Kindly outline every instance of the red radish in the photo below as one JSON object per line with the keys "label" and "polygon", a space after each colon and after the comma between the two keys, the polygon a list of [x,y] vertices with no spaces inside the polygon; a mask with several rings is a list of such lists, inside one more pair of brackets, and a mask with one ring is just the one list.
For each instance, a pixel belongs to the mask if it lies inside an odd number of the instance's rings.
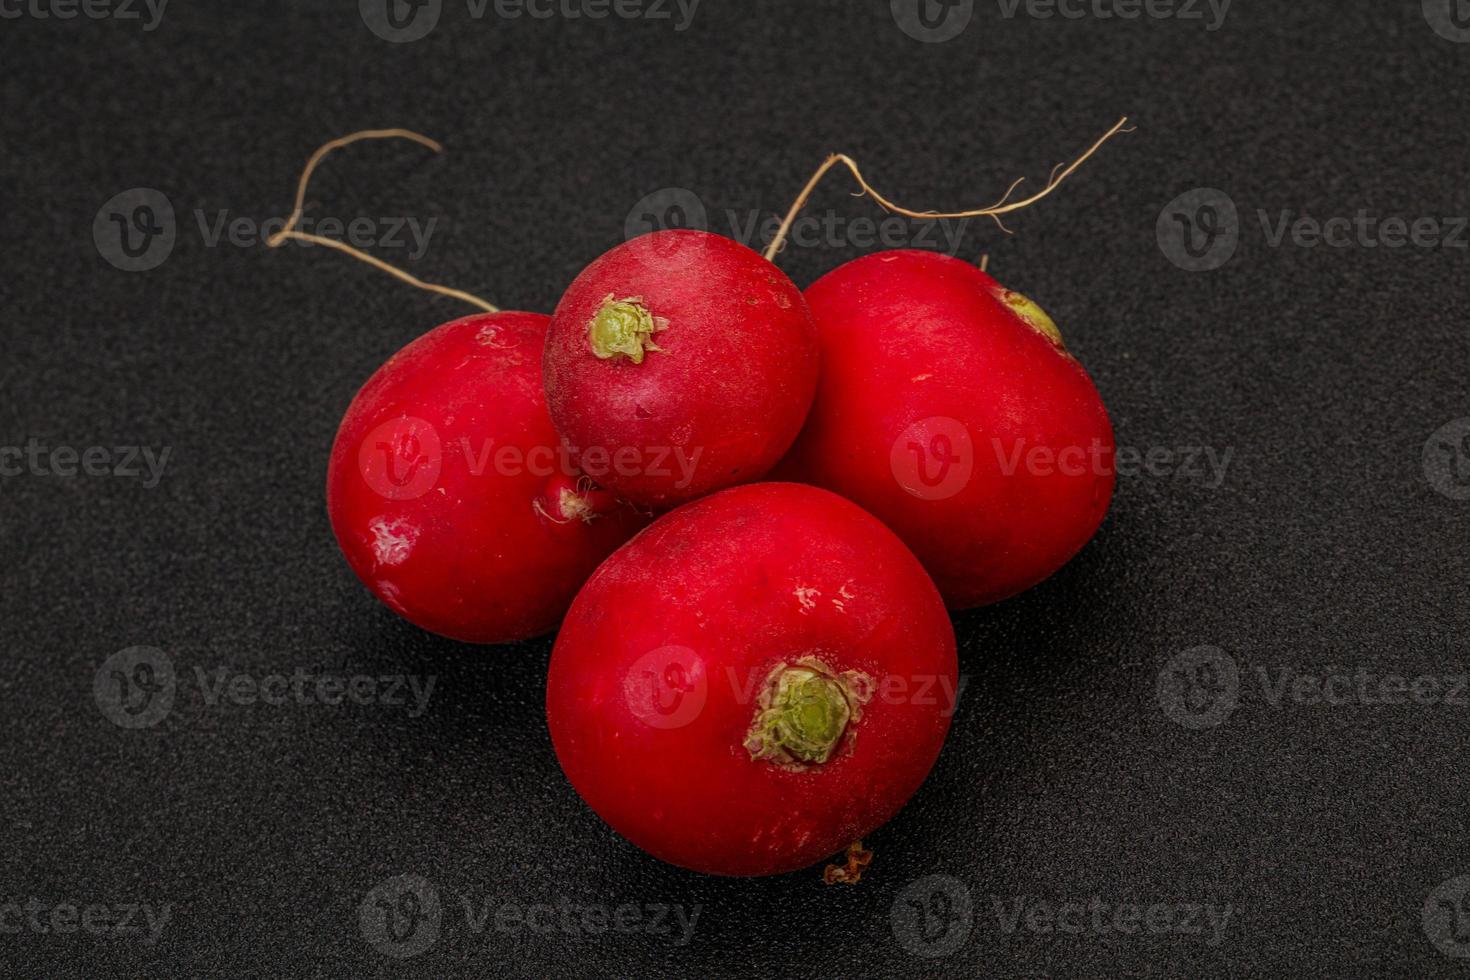
{"label": "red radish", "polygon": [[951,608],[966,608],[999,601],[1044,580],[1090,540],[1107,511],[1114,485],[1113,434],[1106,410],[1088,374],[1063,346],[1058,329],[1038,306],[966,262],[933,253],[901,250],[877,253],[849,262],[821,278],[805,292],[822,337],[822,380],[807,426],[779,473],[842,493],[887,523],[923,561]]}
{"label": "red radish", "polygon": [[368,380],[349,406],[338,432],[328,470],[327,503],[333,529],[352,570],[381,601],[420,627],[456,639],[477,643],[509,642],[542,634],[556,626],[576,591],[601,560],[630,537],[645,520],[564,464],[544,401],[539,360],[549,317],[534,313],[502,312],[464,317],[439,326],[399,351]]}
{"label": "red radish", "polygon": [[693,870],[726,875],[767,875],[799,869],[834,854],[887,821],[921,785],[942,746],[957,693],[955,635],[939,595],[915,557],[877,520],[838,496],[806,485],[767,483],[729,489],[667,513],[605,561],[576,597],[553,649],[547,688],[548,724],[557,755],[571,784],[603,819],[631,842],[662,859]]}
{"label": "red radish", "polygon": [[586,267],[566,290],[553,316],[545,350],[544,369],[549,408],[558,432],[579,464],[600,483],[623,498],[646,505],[668,506],[763,476],[792,444],[810,404],[818,373],[815,330],[799,291],[783,272],[756,253],[730,239],[700,230],[658,231],[613,248]]}
{"label": "red radish", "polygon": [[333,151],[363,140],[407,139],[439,153],[441,145],[420,133],[397,128],[359,131],[326,143],[311,155],[299,179],[293,212],[266,243],[272,248],[296,239],[339,250],[417,287],[476,305],[489,312],[445,323],[402,349],[371,377],[351,403],[340,426],[329,464],[327,494],[329,517],[340,546],[354,572],[382,602],[422,628],[467,642],[492,643],[525,639],[552,630],[595,565],[645,523],[644,518],[596,486],[566,461],[546,411],[540,363],[549,318],[540,314],[503,311],[471,293],[425,281],[342,242],[297,230],[313,170]]}

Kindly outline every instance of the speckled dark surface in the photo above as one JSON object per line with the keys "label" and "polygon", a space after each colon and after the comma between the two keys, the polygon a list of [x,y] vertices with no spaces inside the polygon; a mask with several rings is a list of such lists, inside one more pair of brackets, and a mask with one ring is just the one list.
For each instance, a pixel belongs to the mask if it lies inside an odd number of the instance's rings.
{"label": "speckled dark surface", "polygon": [[[1008,19],[987,0],[954,40],[922,44],[899,29],[886,2],[705,0],[684,32],[667,21],[472,18],[454,1],[428,38],[396,45],[373,36],[350,0],[207,5],[177,2],[152,32],[126,20],[0,21],[0,206],[3,210],[0,445],[170,447],[163,478],[0,476],[0,733],[0,902],[44,907],[142,904],[169,917],[153,943],[138,935],[39,932],[26,913],[0,912],[4,975],[491,976],[1453,975],[1464,971],[1459,875],[1470,873],[1470,706],[1442,703],[1366,704],[1352,682],[1344,705],[1271,698],[1282,671],[1449,678],[1469,671],[1465,484],[1422,461],[1432,433],[1470,415],[1465,248],[1272,247],[1257,212],[1416,218],[1468,215],[1470,46],[1437,35],[1418,2],[1236,3],[1218,31],[1187,20]],[[582,805],[556,768],[540,706],[550,641],[481,650],[434,639],[395,619],[357,584],[334,549],[322,503],[325,456],[354,388],[395,348],[462,309],[321,250],[209,245],[198,221],[284,214],[303,158],[322,140],[365,126],[409,125],[444,139],[445,156],[383,144],[336,157],[313,186],[314,215],[438,218],[425,255],[383,247],[384,258],[517,307],[547,311],[579,267],[621,239],[633,203],[662,187],[693,190],[717,231],[731,232],[727,211],[780,210],[826,151],[848,150],[892,196],[940,208],[990,199],[1017,174],[1039,179],[1126,112],[1139,124],[1005,235],[973,223],[960,251],[1047,306],[1098,383],[1126,447],[1208,447],[1231,458],[1222,482],[1194,474],[1124,476],[1102,532],[1062,574],[1017,600],[957,618],[966,688],[945,753],[915,801],[869,841],[878,856],[861,886],[824,888],[815,870],[763,881],[713,880],[659,864],[617,838]],[[424,714],[380,705],[210,705],[193,671],[435,676]],[[1168,261],[1154,230],[1166,203],[1200,185],[1225,191],[1240,211],[1239,250],[1222,269],[1189,273]],[[105,200],[135,186],[162,191],[177,214],[174,250],[155,270],[121,272],[100,255],[91,226]],[[166,650],[181,678],[171,712],[150,728],[118,728],[93,698],[93,677],[109,656],[137,644]],[[592,934],[541,918],[541,930],[475,930],[460,899],[480,910],[548,903],[700,909],[689,942],[647,928]],[[384,955],[360,930],[359,909],[382,881],[406,873],[429,880],[442,900],[437,939],[407,960]],[[1204,644],[1238,665],[1237,704],[1175,722],[1165,665]],[[1177,927],[1194,904],[1232,909],[1223,933],[1119,932],[1092,904],[1136,903]],[[801,285],[864,248],[790,248],[782,263]],[[1019,902],[1082,905],[1064,933],[1008,918]],[[814,215],[878,216],[836,177],[813,198]]]}

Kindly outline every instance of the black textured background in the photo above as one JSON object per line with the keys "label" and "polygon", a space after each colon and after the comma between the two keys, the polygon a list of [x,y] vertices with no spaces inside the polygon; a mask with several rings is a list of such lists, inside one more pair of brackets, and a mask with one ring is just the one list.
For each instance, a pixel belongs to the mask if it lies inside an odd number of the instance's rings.
{"label": "black textured background", "polygon": [[[1466,672],[1468,500],[1422,459],[1432,432],[1470,414],[1465,248],[1271,247],[1257,212],[1416,217],[1470,215],[1469,45],[1442,38],[1417,0],[1238,1],[1215,32],[1199,21],[1006,18],[987,0],[954,40],[921,44],[873,0],[703,0],[686,31],[667,21],[473,18],[454,0],[426,39],[393,45],[371,34],[352,0],[209,4],[174,0],[155,31],[121,19],[0,19],[3,247],[0,445],[172,447],[163,479],[0,476],[0,902],[170,906],[160,937],[37,933],[0,934],[0,969],[10,976],[186,975],[491,976],[1453,975],[1455,877],[1470,872],[1466,778],[1470,706],[1271,703],[1257,670],[1444,677]],[[985,203],[1019,174],[1038,182],[1126,112],[1137,122],[1050,199],[1009,221],[1014,237],[972,223],[960,251],[1051,311],[1106,398],[1121,445],[1233,452],[1223,484],[1189,474],[1124,476],[1102,532],[1061,574],[1017,600],[957,617],[966,687],[944,755],[915,801],[869,841],[878,857],[860,887],[823,887],[817,869],[767,880],[715,880],[659,864],[619,839],[582,805],[556,768],[541,708],[549,639],[502,650],[464,647],[421,633],[373,602],[336,553],[322,503],[325,459],[337,421],[358,384],[398,346],[464,309],[320,249],[209,246],[195,214],[262,220],[285,213],[304,157],[325,139],[367,126],[408,125],[445,140],[439,159],[409,145],[367,144],[338,155],[313,184],[313,215],[438,218],[426,255],[376,254],[517,308],[548,311],[580,267],[621,239],[633,203],[662,187],[693,191],[725,234],[728,211],[781,210],[825,152],[852,152],[879,188],[924,207]],[[422,718],[386,706],[209,705],[194,670],[434,675],[437,687]],[[1020,901],[1231,905],[1224,941],[1181,934],[1007,932],[994,909]],[[479,904],[698,905],[694,936],[473,931],[459,899]],[[151,729],[117,728],[93,698],[93,676],[109,655],[138,644],[167,650],[182,677],[172,711]],[[1155,225],[1168,201],[1201,185],[1226,192],[1240,210],[1239,249],[1222,269],[1186,273],[1166,258]],[[121,272],[102,257],[91,226],[105,200],[135,186],[164,193],[177,214],[174,250],[151,272]],[[431,881],[444,902],[437,942],[404,961],[382,954],[359,930],[359,906],[380,881],[407,872]],[[1214,728],[1176,724],[1157,683],[1169,660],[1207,644],[1239,665],[1237,704]],[[866,249],[838,244],[788,249],[782,264],[800,285]],[[813,198],[813,215],[878,216],[837,174]],[[929,897],[929,934],[909,930],[910,899]],[[942,915],[944,896],[972,904],[971,916]]]}

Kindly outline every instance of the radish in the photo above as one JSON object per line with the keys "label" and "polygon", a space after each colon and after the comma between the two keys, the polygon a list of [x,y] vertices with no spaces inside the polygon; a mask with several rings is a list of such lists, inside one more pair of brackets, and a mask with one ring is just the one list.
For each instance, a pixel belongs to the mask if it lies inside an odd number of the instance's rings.
{"label": "radish", "polygon": [[1040,307],[965,262],[935,253],[901,250],[872,254],[840,266],[808,288],[807,297],[822,334],[823,372],[816,401],[803,433],[780,470],[781,476],[813,483],[846,495],[887,523],[922,560],[952,609],[998,602],[1041,581],[1063,565],[1092,537],[1107,511],[1114,484],[1114,437],[1106,410],[1088,374],[1063,346],[1060,333]]}
{"label": "radish", "polygon": [[[823,375],[804,431],[776,475],[829,488],[852,499],[888,524],[923,561],[950,607],[960,609],[996,602],[1048,578],[1092,537],[1107,511],[1114,484],[1112,427],[1098,393],[1081,365],[1067,352],[1058,328],[1039,306],[967,263],[934,253],[898,249],[865,256],[832,271],[805,290],[821,339]],[[766,252],[774,259],[797,213],[823,175],[838,163],[847,167],[863,191],[887,210],[917,218],[991,217],[995,222],[1048,196],[1114,135],[1127,130],[1125,116],[1073,163],[1055,168],[1045,187],[1023,200],[1009,201],[1018,179],[994,206],[945,214],[907,210],[878,194],[846,155],[831,155],[804,186]]]}
{"label": "radish", "polygon": [[667,513],[605,561],[574,600],[553,650],[547,688],[547,720],[557,756],[575,791],[617,832],[660,859],[697,871],[726,875],[766,875],[800,869],[850,845],[891,818],[925,779],[945,738],[957,693],[955,638],[943,602],[919,563],[890,530],[852,503],[818,488],[769,482],[726,490]]}
{"label": "radish", "polygon": [[403,348],[374,373],[352,401],[340,425],[328,465],[327,502],[332,529],[352,570],[377,598],[418,627],[473,644],[511,642],[546,633],[558,623],[576,591],[599,562],[647,522],[642,515],[597,487],[565,460],[546,410],[540,363],[549,316],[501,310],[474,295],[421,280],[338,241],[297,231],[310,174],[331,151],[364,139],[405,138],[439,152],[436,141],[404,129],[364,130],[325,144],[311,156],[299,180],[294,210],[269,246],[296,238],[343,251],[418,287],[469,302],[487,312],[444,323]]}
{"label": "radish", "polygon": [[372,376],[350,404],[339,429],[328,466],[327,505],[333,531],[352,570],[377,598],[417,626],[448,637],[472,643],[503,643],[540,635],[555,627],[578,588],[602,560],[646,522],[642,516],[563,464],[541,390],[540,355],[549,318],[541,313],[503,312],[470,316],[444,324],[406,346]]}
{"label": "radish", "polygon": [[554,313],[543,360],[550,414],[573,459],[608,489],[635,503],[664,508],[765,474],[789,448],[804,420],[817,382],[816,332],[799,290],[774,264],[733,240],[699,230],[655,232],[615,247],[588,265],[567,288]]}

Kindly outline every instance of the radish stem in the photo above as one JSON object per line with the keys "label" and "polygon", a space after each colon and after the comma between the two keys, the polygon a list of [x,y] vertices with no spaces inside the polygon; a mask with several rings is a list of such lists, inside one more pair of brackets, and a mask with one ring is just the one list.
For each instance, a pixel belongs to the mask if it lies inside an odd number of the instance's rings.
{"label": "radish stem", "polygon": [[838,163],[847,167],[861,188],[856,197],[865,192],[887,211],[908,217],[943,219],[978,217],[990,217],[1005,232],[1010,233],[999,216],[1020,210],[1046,197],[1111,138],[1121,132],[1132,132],[1125,128],[1128,118],[1124,116],[1085,152],[1069,165],[1058,164],[1045,187],[1030,197],[1007,203],[1011,195],[1025,178],[1017,178],[996,203],[984,208],[967,211],[943,213],[931,211],[921,212],[907,209],[884,197],[864,179],[856,162],[845,154],[831,154],[817,169],[793,203],[764,253],[766,260],[772,261],[782,248],[795,218],[823,176]]}
{"label": "radish stem", "polygon": [[499,312],[499,308],[470,293],[442,285],[425,282],[409,273],[343,242],[295,230],[303,215],[306,190],[312,174],[325,157],[335,150],[365,139],[403,138],[416,142],[437,153],[442,152],[442,145],[427,136],[405,129],[391,128],[386,129],[358,131],[325,143],[311,155],[299,179],[294,207],[283,228],[268,238],[265,244],[272,249],[278,247],[286,240],[293,239],[326,246],[345,253],[420,289],[461,300],[490,313]]}

